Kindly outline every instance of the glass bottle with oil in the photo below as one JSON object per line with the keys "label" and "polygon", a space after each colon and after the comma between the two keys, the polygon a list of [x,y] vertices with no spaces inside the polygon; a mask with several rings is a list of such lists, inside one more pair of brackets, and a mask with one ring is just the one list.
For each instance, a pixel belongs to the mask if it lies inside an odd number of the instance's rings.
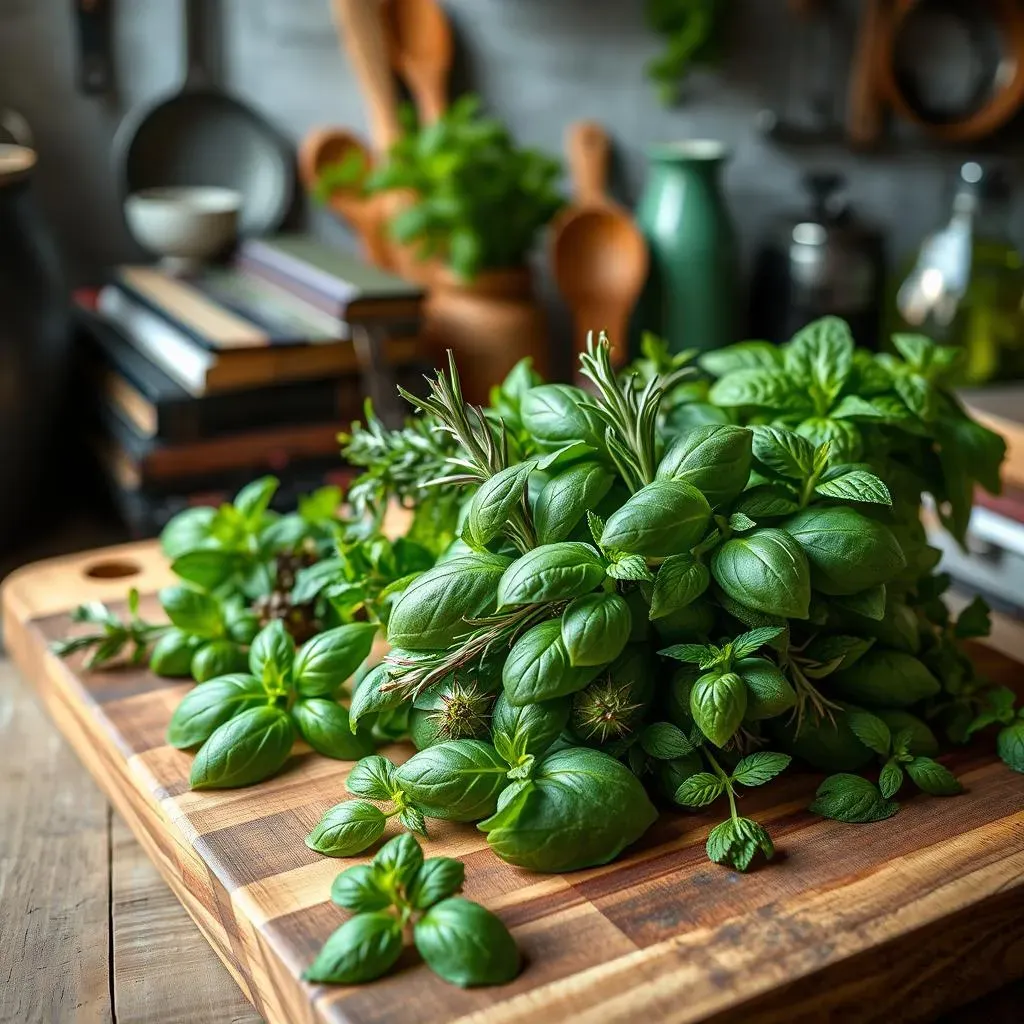
{"label": "glass bottle with oil", "polygon": [[961,365],[959,386],[1024,378],[1024,259],[1009,233],[1012,193],[1007,175],[998,170],[986,170],[973,161],[962,165],[949,224],[924,240],[913,268],[899,285],[895,301],[896,313],[893,330],[927,334],[939,343],[961,347],[966,355]]}

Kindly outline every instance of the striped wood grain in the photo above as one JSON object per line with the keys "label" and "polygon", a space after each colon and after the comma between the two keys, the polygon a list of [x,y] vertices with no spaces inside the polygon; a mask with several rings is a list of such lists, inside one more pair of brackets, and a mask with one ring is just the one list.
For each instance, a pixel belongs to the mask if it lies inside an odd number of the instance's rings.
{"label": "striped wood grain", "polygon": [[[437,824],[425,852],[460,856],[467,864],[466,894],[495,910],[510,925],[527,961],[522,976],[506,988],[465,991],[446,985],[405,955],[396,974],[366,987],[306,986],[298,976],[345,914],[328,901],[330,882],[346,862],[319,857],[301,841],[325,809],[343,798],[347,765],[298,748],[282,775],[251,789],[193,794],[186,785],[191,757],[164,744],[166,721],[188,686],[133,669],[90,674],[47,653],[46,642],[70,629],[64,611],[88,596],[110,597],[132,582],[149,595],[168,580],[167,568],[148,544],[34,565],[12,577],[4,592],[8,644],[53,717],[258,1011],[271,1022],[309,1022],[572,1021],[786,1021],[923,1019],[1024,974],[1024,780],[996,760],[989,736],[947,758],[969,791],[956,799],[909,798],[895,821],[852,827],[816,818],[805,811],[818,777],[793,773],[743,798],[743,813],[769,823],[780,855],[771,865],[741,876],[706,862],[702,842],[719,813],[667,812],[627,857],[612,865],[561,876],[531,874],[500,862],[472,826]],[[83,569],[107,562],[141,567],[137,575],[113,581],[83,576]],[[1012,684],[1020,668],[994,650],[977,649],[988,670]],[[400,760],[407,752],[398,746],[387,752]],[[144,614],[158,607],[150,596]]]}

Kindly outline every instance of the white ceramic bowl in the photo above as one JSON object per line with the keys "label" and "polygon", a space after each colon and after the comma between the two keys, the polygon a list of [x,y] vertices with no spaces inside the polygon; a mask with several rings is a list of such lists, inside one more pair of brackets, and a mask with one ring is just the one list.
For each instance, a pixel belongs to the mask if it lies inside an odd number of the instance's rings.
{"label": "white ceramic bowl", "polygon": [[238,191],[212,186],[178,186],[145,189],[131,194],[125,200],[125,216],[130,231],[138,243],[151,252],[164,257],[167,262],[184,268],[200,264],[223,253],[236,238],[242,197]]}

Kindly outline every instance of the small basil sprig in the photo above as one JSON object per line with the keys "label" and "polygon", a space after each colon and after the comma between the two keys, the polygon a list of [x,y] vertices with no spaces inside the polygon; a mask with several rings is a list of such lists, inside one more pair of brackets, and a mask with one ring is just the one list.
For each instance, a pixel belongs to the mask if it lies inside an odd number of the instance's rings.
{"label": "small basil sprig", "polygon": [[248,654],[248,673],[234,673],[205,682],[186,695],[174,712],[168,730],[168,742],[181,749],[197,749],[189,780],[193,789],[226,788],[248,785],[272,776],[283,766],[298,736],[323,755],[344,760],[357,760],[373,748],[368,736],[351,730],[348,711],[337,700],[341,686],[369,654],[376,626],[364,623],[348,624],[318,635],[297,650],[282,623],[276,619],[255,637]]}
{"label": "small basil sprig", "polygon": [[329,937],[313,964],[302,974],[306,981],[333,984],[360,984],[383,976],[399,958],[404,946],[404,935],[411,927],[414,944],[428,967],[445,980],[461,987],[503,984],[515,979],[520,969],[520,957],[515,941],[500,919],[480,905],[455,895],[464,883],[464,865],[455,859],[444,857],[424,859],[420,845],[413,835],[403,834],[385,844],[369,864],[352,867],[338,875],[331,888],[332,902],[356,913]]}
{"label": "small basil sprig", "polygon": [[116,660],[129,648],[129,658],[132,664],[140,664],[145,660],[154,642],[158,642],[168,629],[165,625],[148,623],[138,616],[140,597],[134,587],[128,593],[128,617],[125,622],[105,605],[95,601],[82,604],[72,612],[70,617],[73,622],[95,624],[102,628],[98,631],[53,642],[49,649],[62,658],[80,651],[90,651],[84,664],[87,669],[101,668]]}

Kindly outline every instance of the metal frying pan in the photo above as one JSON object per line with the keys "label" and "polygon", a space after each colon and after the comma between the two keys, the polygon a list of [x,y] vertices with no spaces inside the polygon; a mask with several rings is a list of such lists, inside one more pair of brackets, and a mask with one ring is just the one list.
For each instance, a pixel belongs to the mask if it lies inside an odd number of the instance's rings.
{"label": "metal frying pan", "polygon": [[120,126],[113,141],[123,196],[141,189],[170,186],[220,186],[238,191],[243,197],[239,228],[243,234],[263,234],[274,230],[282,224],[292,201],[294,182],[293,155],[283,138],[256,112],[214,85],[205,59],[203,17],[210,0],[183,0],[187,63],[186,76],[180,91],[151,107],[130,115]]}

